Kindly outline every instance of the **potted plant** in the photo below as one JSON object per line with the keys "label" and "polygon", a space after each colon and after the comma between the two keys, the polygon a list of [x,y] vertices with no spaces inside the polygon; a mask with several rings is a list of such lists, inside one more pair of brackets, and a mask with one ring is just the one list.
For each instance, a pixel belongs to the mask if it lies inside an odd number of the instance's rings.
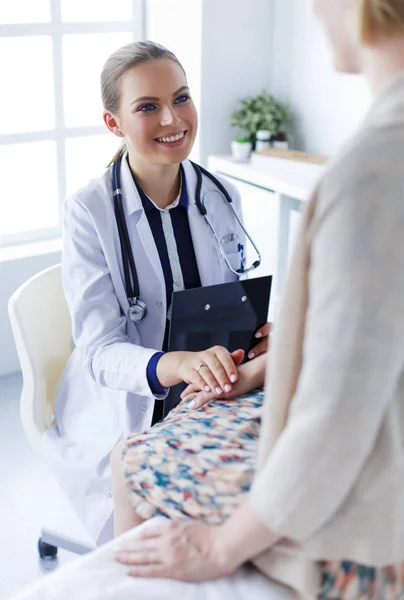
{"label": "potted plant", "polygon": [[232,113],[231,126],[239,128],[247,132],[250,138],[253,148],[255,147],[255,137],[258,130],[268,130],[271,134],[272,143],[288,141],[290,133],[291,117],[290,111],[288,107],[278,101],[266,91],[262,91],[257,97],[248,97],[241,100],[239,108]]}
{"label": "potted plant", "polygon": [[271,118],[273,122],[273,126],[271,130],[272,135],[271,142],[273,146],[283,149],[288,149],[289,145],[289,140],[291,136],[291,113],[288,106],[279,102],[274,99],[271,113]]}
{"label": "potted plant", "polygon": [[250,138],[246,136],[238,136],[232,141],[231,145],[232,151],[232,155],[235,160],[245,160],[249,159],[251,152],[252,148],[252,144]]}

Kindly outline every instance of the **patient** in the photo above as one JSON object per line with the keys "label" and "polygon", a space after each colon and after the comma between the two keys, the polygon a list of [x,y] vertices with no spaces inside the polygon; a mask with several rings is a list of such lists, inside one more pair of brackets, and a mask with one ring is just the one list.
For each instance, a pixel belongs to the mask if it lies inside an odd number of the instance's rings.
{"label": "patient", "polygon": [[239,379],[232,392],[219,400],[206,393],[198,394],[195,399],[191,392],[196,391],[190,385],[182,395],[183,399],[165,419],[144,432],[134,434],[115,448],[112,457],[113,492],[115,508],[114,513],[114,529],[117,536],[156,515],[163,515],[173,519],[198,519],[210,524],[221,524],[238,506],[249,489],[254,475],[261,416],[266,360],[266,355],[262,355],[238,367]]}

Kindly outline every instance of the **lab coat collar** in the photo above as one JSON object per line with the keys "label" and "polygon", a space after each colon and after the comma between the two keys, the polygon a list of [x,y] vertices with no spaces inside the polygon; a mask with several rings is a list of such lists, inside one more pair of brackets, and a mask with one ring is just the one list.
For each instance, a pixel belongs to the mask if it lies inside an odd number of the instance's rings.
{"label": "lab coat collar", "polygon": [[123,208],[126,216],[129,216],[135,212],[143,209],[143,204],[132,175],[127,159],[127,152],[125,152],[122,158],[121,165],[121,180]]}

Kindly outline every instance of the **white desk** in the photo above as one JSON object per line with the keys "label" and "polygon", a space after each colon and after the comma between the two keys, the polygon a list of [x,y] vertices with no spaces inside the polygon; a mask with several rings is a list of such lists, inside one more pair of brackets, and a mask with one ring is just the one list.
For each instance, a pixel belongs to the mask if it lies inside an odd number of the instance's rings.
{"label": "white desk", "polygon": [[[300,221],[301,211],[315,186],[324,168],[320,165],[269,157],[253,153],[252,158],[249,162],[238,162],[227,156],[210,156],[208,160],[209,170],[225,177],[238,188],[241,196],[243,216],[246,228],[257,245],[262,255],[261,267],[254,271],[254,276],[273,274],[273,285],[270,315],[273,319],[276,311],[276,305],[282,293],[292,245]],[[251,248],[248,248],[248,255],[253,256]]]}

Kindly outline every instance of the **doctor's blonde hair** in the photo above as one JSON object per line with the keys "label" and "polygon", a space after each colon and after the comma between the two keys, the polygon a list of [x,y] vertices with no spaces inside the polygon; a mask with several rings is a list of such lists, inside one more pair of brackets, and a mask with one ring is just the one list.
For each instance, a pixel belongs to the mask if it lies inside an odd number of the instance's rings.
{"label": "doctor's blonde hair", "polygon": [[360,37],[362,43],[366,45],[371,43],[374,36],[391,37],[400,34],[404,34],[404,0],[359,0]]}
{"label": "doctor's blonde hair", "polygon": [[[108,58],[103,67],[101,74],[101,95],[104,108],[112,113],[119,114],[120,98],[120,79],[127,71],[138,65],[151,61],[162,59],[168,59],[177,63],[185,73],[185,71],[175,54],[163,46],[152,41],[141,41],[128,44],[118,49]],[[116,153],[107,166],[111,166],[126,150],[126,144],[124,144]]]}

